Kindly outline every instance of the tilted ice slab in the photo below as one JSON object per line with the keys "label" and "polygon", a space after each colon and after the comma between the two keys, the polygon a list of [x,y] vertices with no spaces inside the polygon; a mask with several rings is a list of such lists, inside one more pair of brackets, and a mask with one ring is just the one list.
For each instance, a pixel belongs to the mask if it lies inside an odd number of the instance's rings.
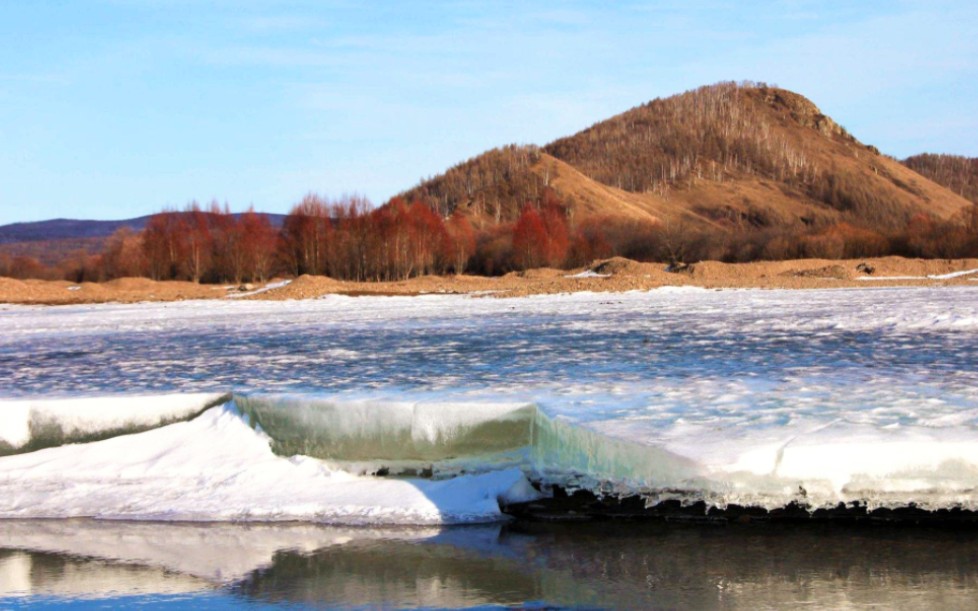
{"label": "tilted ice slab", "polygon": [[272,453],[268,437],[250,427],[232,405],[212,408],[197,418],[149,431],[80,445],[69,445],[0,458],[0,517],[40,518],[93,517],[97,518],[181,521],[271,521],[300,520],[345,524],[370,524],[383,523],[428,524],[486,522],[501,519],[499,503],[533,499],[535,495],[521,471],[513,468],[443,480],[405,480],[365,477],[329,468],[319,460],[301,456],[283,457]]}
{"label": "tilted ice slab", "polygon": [[[209,593],[216,590],[221,599],[230,594],[239,606],[252,602],[342,607],[387,608],[468,608],[501,603],[478,587],[487,583],[505,583],[538,598],[540,589],[527,579],[527,564],[514,537],[500,538],[500,525],[464,528],[414,527],[377,528],[328,526],[296,523],[260,524],[229,524],[151,523],[85,520],[0,520],[0,599],[9,606],[64,602],[50,598],[70,598],[70,602],[107,598],[117,606],[124,596],[157,595],[149,603],[172,604],[172,594],[198,594],[192,598],[177,598],[178,605],[210,607]],[[445,588],[446,583],[469,585]]]}
{"label": "tilted ice slab", "polygon": [[0,455],[41,448],[95,440],[155,428],[167,423],[191,418],[209,407],[228,401],[230,395],[217,393],[175,394],[161,395],[127,395],[80,398],[11,400],[0,398]]}
{"label": "tilted ice slab", "polygon": [[258,396],[237,398],[240,405],[271,438],[273,447],[286,454],[302,450],[337,466],[370,471],[405,466],[419,468],[428,464],[436,478],[516,466],[541,483],[591,488],[613,494],[643,494],[650,501],[670,499],[724,506],[732,503],[775,508],[794,502],[813,508],[856,502],[866,506],[976,507],[978,479],[978,433],[964,423],[976,415],[962,412],[957,421],[931,421],[930,426],[879,426],[835,418],[800,417],[756,427],[725,427],[721,421],[692,424],[681,418],[669,424],[637,418],[576,423],[567,417],[549,415],[536,405],[380,401],[348,403],[335,398]]}

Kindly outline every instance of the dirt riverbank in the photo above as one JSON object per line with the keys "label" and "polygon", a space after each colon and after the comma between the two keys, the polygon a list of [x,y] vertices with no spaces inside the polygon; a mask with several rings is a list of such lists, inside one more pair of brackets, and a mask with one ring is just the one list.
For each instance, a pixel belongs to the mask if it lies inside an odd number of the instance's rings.
{"label": "dirt riverbank", "polygon": [[192,299],[257,299],[280,300],[317,298],[327,294],[374,295],[468,294],[507,297],[586,291],[613,292],[650,289],[665,286],[696,286],[706,288],[810,289],[848,287],[978,285],[978,259],[928,260],[888,257],[856,260],[800,260],[730,264],[711,261],[699,262],[679,271],[667,271],[666,266],[658,263],[642,263],[620,258],[599,261],[586,268],[571,270],[540,269],[508,274],[502,277],[460,276],[428,276],[393,282],[349,282],[314,276],[301,276],[288,283],[277,281],[266,286],[244,287],[197,284],[177,281],[157,282],[142,278],[124,278],[102,283],[75,284],[65,281],[20,280],[0,277],[0,303],[53,305],[115,302],[172,301]]}

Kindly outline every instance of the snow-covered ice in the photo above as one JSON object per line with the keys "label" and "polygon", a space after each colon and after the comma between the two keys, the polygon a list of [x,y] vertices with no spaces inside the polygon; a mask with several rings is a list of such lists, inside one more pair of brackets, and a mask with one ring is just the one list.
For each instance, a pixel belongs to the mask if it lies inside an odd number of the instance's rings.
{"label": "snow-covered ice", "polygon": [[282,457],[274,455],[265,436],[249,427],[231,406],[215,407],[195,419],[145,432],[82,445],[67,445],[0,459],[0,517],[45,518],[82,517],[178,521],[273,521],[298,520],[350,524],[400,523],[425,524],[482,522],[500,520],[499,501],[531,500],[535,496],[521,472],[513,468],[438,481],[371,478],[328,468],[320,461],[303,457]]}

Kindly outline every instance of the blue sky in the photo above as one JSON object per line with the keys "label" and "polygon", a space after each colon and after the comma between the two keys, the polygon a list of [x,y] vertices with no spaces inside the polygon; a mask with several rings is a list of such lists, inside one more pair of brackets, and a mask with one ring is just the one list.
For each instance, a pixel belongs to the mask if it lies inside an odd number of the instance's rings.
{"label": "blue sky", "polygon": [[120,219],[185,205],[189,200],[228,202],[231,208],[284,212],[310,190],[332,197],[356,192],[376,203],[487,149],[510,143],[544,144],[646,101],[718,81],[747,79],[777,84],[806,95],[860,139],[898,158],[925,151],[978,156],[978,2],[965,1],[663,1],[659,2],[507,1],[394,2],[237,0],[206,2],[191,0],[0,0],[0,224],[58,217]]}

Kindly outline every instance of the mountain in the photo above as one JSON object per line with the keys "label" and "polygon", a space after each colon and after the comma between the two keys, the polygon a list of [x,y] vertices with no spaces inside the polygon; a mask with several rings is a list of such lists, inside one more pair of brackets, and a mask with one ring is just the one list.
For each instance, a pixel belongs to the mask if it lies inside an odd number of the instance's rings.
{"label": "mountain", "polygon": [[54,240],[81,240],[95,238],[106,238],[123,227],[128,227],[134,231],[142,231],[151,216],[144,216],[136,218],[114,221],[83,220],[71,219],[57,219],[34,222],[27,222],[17,223],[0,226],[0,244]]}
{"label": "mountain", "polygon": [[904,227],[919,212],[949,220],[970,202],[855,138],[801,94],[762,84],[720,83],[644,104],[545,146],[512,146],[496,149],[458,165],[402,194],[406,199],[421,198],[446,215],[460,208],[480,224],[514,220],[527,202],[539,201],[546,189],[552,189],[574,219],[631,217],[669,225],[685,224],[703,230],[734,232],[744,229],[801,229],[842,223],[891,232]]}
{"label": "mountain", "polygon": [[[79,240],[95,238],[107,238],[123,227],[127,227],[135,232],[141,231],[152,216],[148,215],[129,219],[108,221],[95,220],[61,219],[16,223],[0,226],[0,244],[54,240]],[[280,227],[285,215],[264,213],[274,227]],[[235,214],[236,219],[241,215]]]}
{"label": "mountain", "polygon": [[943,186],[965,198],[978,204],[978,158],[972,158],[943,154],[920,154],[905,159],[901,162],[909,168],[934,182]]}

